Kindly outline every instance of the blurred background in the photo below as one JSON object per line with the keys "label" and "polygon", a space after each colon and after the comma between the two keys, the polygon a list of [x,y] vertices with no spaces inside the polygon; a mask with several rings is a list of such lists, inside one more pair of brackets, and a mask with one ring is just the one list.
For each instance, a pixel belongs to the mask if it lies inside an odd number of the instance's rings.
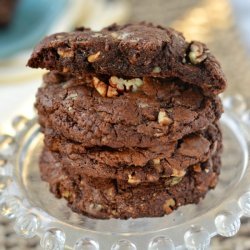
{"label": "blurred background", "polygon": [[[34,116],[33,105],[36,90],[41,83],[41,76],[46,71],[30,69],[25,66],[34,45],[45,36],[52,33],[72,30],[77,26],[86,26],[97,30],[114,22],[120,23],[135,22],[144,20],[165,26],[171,26],[184,33],[187,40],[199,40],[207,44],[211,51],[218,58],[221,63],[229,82],[226,95],[239,93],[247,97],[250,105],[250,0],[190,0],[186,1],[178,0],[76,0],[0,0],[0,115],[0,132],[8,130],[11,118],[18,114],[22,114],[29,117]],[[39,249],[38,239],[26,240],[19,239],[13,232],[11,225],[5,220],[0,217],[0,250],[10,249],[15,250]],[[245,220],[240,232],[237,236],[231,239],[223,239],[218,237],[213,240],[211,250],[250,250],[250,222]]]}

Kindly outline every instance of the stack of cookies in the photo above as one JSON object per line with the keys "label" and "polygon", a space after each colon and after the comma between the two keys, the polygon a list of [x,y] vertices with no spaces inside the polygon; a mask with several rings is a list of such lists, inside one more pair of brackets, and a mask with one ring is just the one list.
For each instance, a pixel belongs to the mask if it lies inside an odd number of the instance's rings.
{"label": "stack of cookies", "polygon": [[44,39],[35,49],[27,65],[36,68],[45,68],[51,71],[44,76],[43,85],[38,91],[36,105],[41,130],[44,134],[44,148],[41,156],[40,165],[42,179],[49,183],[51,191],[59,198],[64,197],[73,211],[95,218],[130,218],[162,216],[185,204],[198,203],[208,191],[216,186],[221,165],[222,136],[218,122],[223,110],[218,94],[225,89],[226,82],[218,62],[203,43],[197,42],[187,43],[182,34],[172,29],[143,23],[122,26],[112,25],[98,32],[82,28],[73,32],[54,34]]}

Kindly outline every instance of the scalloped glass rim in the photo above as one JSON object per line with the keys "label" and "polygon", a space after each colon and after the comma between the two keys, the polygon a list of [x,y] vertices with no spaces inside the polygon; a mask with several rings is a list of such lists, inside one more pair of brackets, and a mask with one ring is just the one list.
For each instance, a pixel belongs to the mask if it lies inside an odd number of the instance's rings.
{"label": "scalloped glass rim", "polygon": [[209,246],[210,238],[218,234],[228,237],[236,234],[239,229],[241,215],[250,216],[250,187],[248,180],[250,176],[249,159],[250,117],[244,99],[240,95],[224,98],[225,113],[221,120],[224,134],[225,148],[223,158],[223,167],[219,183],[214,192],[210,191],[204,200],[198,205],[190,205],[182,207],[170,215],[159,218],[151,218],[131,219],[126,221],[113,219],[109,220],[102,220],[92,219],[72,213],[63,200],[57,200],[48,190],[48,185],[40,181],[37,161],[42,143],[42,137],[35,119],[29,120],[23,117],[16,118],[13,123],[17,134],[7,142],[7,151],[4,139],[0,140],[0,155],[2,162],[0,184],[0,213],[10,218],[18,217],[15,226],[16,233],[28,238],[38,234],[42,239],[42,244],[45,249],[63,249],[64,245],[68,249],[147,249],[154,250],[156,246],[167,246],[171,249],[180,249],[185,246],[189,249],[204,249]]}

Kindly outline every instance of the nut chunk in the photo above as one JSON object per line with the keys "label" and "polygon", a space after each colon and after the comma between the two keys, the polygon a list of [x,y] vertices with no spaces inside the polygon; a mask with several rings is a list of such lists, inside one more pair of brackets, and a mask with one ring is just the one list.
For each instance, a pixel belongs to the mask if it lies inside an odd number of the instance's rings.
{"label": "nut chunk", "polygon": [[70,58],[74,56],[74,54],[73,50],[72,50],[69,48],[58,48],[57,52],[59,56],[61,56],[63,58]]}
{"label": "nut chunk", "polygon": [[174,199],[170,198],[171,199],[166,200],[163,206],[163,208],[166,214],[170,214],[173,210],[173,209],[176,204]]}
{"label": "nut chunk", "polygon": [[205,60],[207,58],[207,54],[208,50],[204,49],[203,44],[195,41],[190,44],[190,51],[188,55],[191,63],[194,64],[198,64]]}
{"label": "nut chunk", "polygon": [[88,56],[88,62],[92,63],[98,60],[99,57],[101,53],[99,50],[97,53],[93,54]]}
{"label": "nut chunk", "polygon": [[108,87],[104,82],[100,81],[97,77],[93,77],[93,84],[96,89],[101,96],[105,97],[107,93],[107,89]]}
{"label": "nut chunk", "polygon": [[172,119],[169,118],[165,110],[163,109],[161,109],[158,115],[158,123],[163,126],[165,126],[169,125],[173,122]]}
{"label": "nut chunk", "polygon": [[118,96],[118,94],[117,89],[114,88],[110,86],[109,85],[107,93],[107,97],[111,97]]}
{"label": "nut chunk", "polygon": [[139,78],[135,78],[127,80],[122,78],[119,78],[115,76],[112,76],[109,80],[110,85],[115,88],[119,91],[121,92],[128,91],[136,92],[138,89],[143,83],[143,81]]}
{"label": "nut chunk", "polygon": [[135,177],[129,174],[128,177],[128,183],[136,185],[140,183],[141,181]]}

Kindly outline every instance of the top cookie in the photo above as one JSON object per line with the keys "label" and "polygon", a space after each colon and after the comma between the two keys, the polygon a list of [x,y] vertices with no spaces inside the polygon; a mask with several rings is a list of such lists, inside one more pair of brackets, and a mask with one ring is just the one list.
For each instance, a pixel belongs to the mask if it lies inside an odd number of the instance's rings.
{"label": "top cookie", "polygon": [[28,62],[28,66],[35,68],[45,68],[49,70],[56,70],[62,72],[67,72],[75,75],[90,74],[94,73],[99,74],[129,78],[140,77],[157,77],[161,78],[174,77],[178,78],[182,81],[190,84],[199,86],[206,95],[215,95],[221,93],[225,89],[226,83],[224,75],[218,62],[208,49],[205,44],[198,42],[187,43],[182,34],[170,28],[165,28],[144,23],[137,24],[129,24],[121,26],[115,24],[105,28],[98,32],[91,31],[90,29],[80,28],[73,32],[67,33],[59,33],[47,37],[37,46]]}

